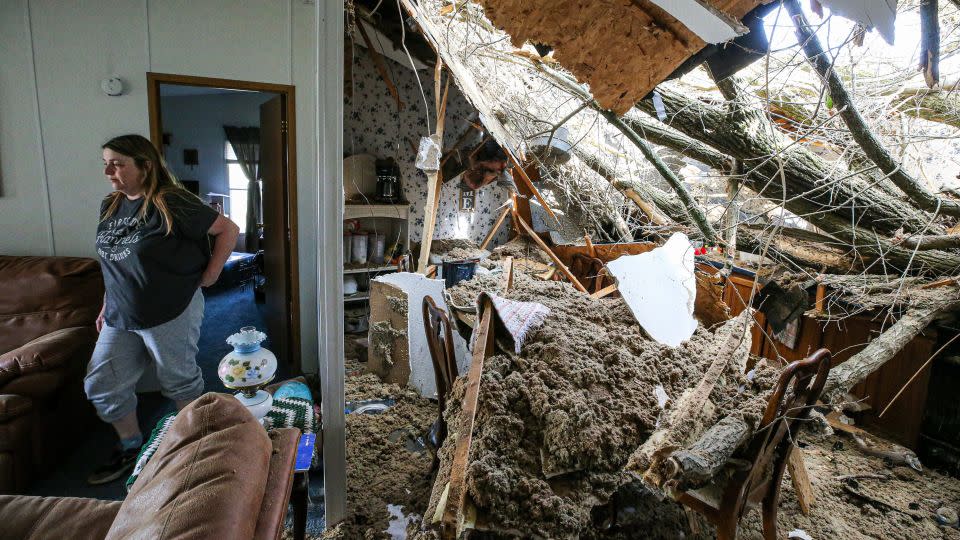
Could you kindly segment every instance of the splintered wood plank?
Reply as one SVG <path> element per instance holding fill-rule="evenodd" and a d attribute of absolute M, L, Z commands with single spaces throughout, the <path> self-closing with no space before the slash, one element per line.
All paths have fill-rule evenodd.
<path fill-rule="evenodd" d="M 513 257 L 507 257 L 503 266 L 504 275 L 505 279 L 505 290 L 511 290 L 513 283 L 514 272 Z"/>
<path fill-rule="evenodd" d="M 442 182 L 440 176 L 440 170 L 428 173 L 428 195 L 424 210 L 424 225 L 422 234 L 419 260 L 417 270 L 420 274 L 425 274 L 429 259 L 430 250 L 435 229 L 437 209 Z M 443 64 L 442 59 L 438 57 L 435 69 L 434 79 L 435 87 L 437 123 L 435 132 L 442 150 L 447 93 L 443 92 L 441 102 L 440 80 Z M 447 83 L 447 91 L 449 88 L 449 77 Z"/>
<path fill-rule="evenodd" d="M 825 304 L 826 286 L 821 283 L 817 285 L 815 300 L 815 308 L 816 312 L 821 314 L 825 312 Z"/>
<path fill-rule="evenodd" d="M 508 204 L 501 212 L 493 226 L 484 239 L 479 248 L 485 250 L 492 240 L 507 216 L 512 211 L 512 206 Z"/>
<path fill-rule="evenodd" d="M 788 469 L 795 492 L 797 496 L 801 511 L 805 515 L 809 515 L 811 507 L 815 501 L 815 495 L 809 477 L 803 458 L 802 450 L 794 444 L 789 454 L 787 463 Z"/>
<path fill-rule="evenodd" d="M 597 299 L 602 298 L 609 295 L 617 290 L 617 286 L 618 285 L 614 284 L 603 288 L 592 294 L 591 293 L 591 298 Z"/>
<path fill-rule="evenodd" d="M 459 430 L 450 471 L 449 488 L 445 506 L 442 514 L 440 529 L 441 537 L 445 539 L 453 539 L 458 537 L 464 519 L 463 510 L 466 499 L 466 477 L 479 395 L 481 377 L 485 358 L 492 352 L 493 345 L 492 319 L 493 311 L 492 302 L 488 298 L 482 307 L 482 314 L 476 328 L 477 336 L 472 354 L 472 362 L 467 377 L 462 409 L 462 417 L 463 421 Z"/>
<path fill-rule="evenodd" d="M 577 289 L 582 292 L 587 293 L 588 291 L 570 271 L 567 267 L 547 245 L 523 219 L 514 211 L 513 218 L 521 226 L 526 233 L 540 248 L 544 250 L 558 268 Z"/>

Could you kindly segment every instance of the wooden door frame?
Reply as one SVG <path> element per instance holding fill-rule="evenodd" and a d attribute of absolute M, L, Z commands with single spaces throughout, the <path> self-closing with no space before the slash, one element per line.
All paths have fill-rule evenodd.
<path fill-rule="evenodd" d="M 288 294 L 290 338 L 291 366 L 294 373 L 301 373 L 299 278 L 299 262 L 297 228 L 297 165 L 296 142 L 296 100 L 295 86 L 260 82 L 160 73 L 146 72 L 151 140 L 163 155 L 160 91 L 160 84 L 209 87 L 239 90 L 277 93 L 283 98 L 284 121 L 287 127 L 287 174 L 284 180 L 285 195 L 284 200 L 286 225 L 289 242 L 285 247 L 289 281 L 287 289 Z"/>

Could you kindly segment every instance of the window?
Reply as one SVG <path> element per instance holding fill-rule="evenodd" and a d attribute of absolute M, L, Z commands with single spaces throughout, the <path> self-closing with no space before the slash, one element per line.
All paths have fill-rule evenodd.
<path fill-rule="evenodd" d="M 248 181 L 230 143 L 225 141 L 225 157 L 227 166 L 229 194 L 230 198 L 225 205 L 225 215 L 240 227 L 241 232 L 246 231 L 246 226 L 248 191 Z M 262 190 L 262 185 L 257 186 Z"/>

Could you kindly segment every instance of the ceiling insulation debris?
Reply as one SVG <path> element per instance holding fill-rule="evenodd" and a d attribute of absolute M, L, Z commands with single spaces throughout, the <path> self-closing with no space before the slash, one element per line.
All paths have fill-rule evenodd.
<path fill-rule="evenodd" d="M 549 199 L 559 202 L 569 216 L 578 221 L 582 233 L 589 233 L 595 241 L 623 241 L 630 232 L 623 222 L 637 211 L 608 181 L 589 168 L 576 156 L 563 163 L 541 163 L 537 154 L 529 151 L 528 143 L 555 135 L 561 126 L 567 131 L 565 138 L 580 156 L 589 155 L 620 179 L 648 184 L 663 182 L 636 147 L 626 142 L 623 135 L 584 103 L 550 81 L 537 67 L 542 59 L 531 49 L 515 50 L 506 34 L 490 25 L 479 5 L 473 2 L 459 3 L 455 7 L 442 0 L 422 0 L 416 4 L 402 0 L 405 8 L 412 15 L 453 74 L 456 85 L 481 114 L 480 120 L 496 140 L 521 160 L 525 157 L 540 165 L 542 185 L 539 189 Z"/>
<path fill-rule="evenodd" d="M 704 47 L 707 42 L 667 11 L 691 2 L 635 0 L 601 0 L 590 2 L 570 0 L 547 1 L 513 0 L 480 0 L 490 21 L 510 34 L 514 46 L 520 47 L 526 42 L 546 44 L 554 49 L 553 56 L 582 82 L 589 84 L 591 93 L 602 106 L 619 114 L 626 112 L 685 61 Z M 738 21 L 759 4 L 764 3 L 760 0 L 712 0 L 695 2 L 714 14 L 712 27 L 730 29 L 727 40 L 736 37 L 744 27 L 737 22 L 735 33 L 730 21 Z M 691 14 L 682 16 L 684 20 L 704 32 L 698 18 Z M 716 31 L 706 35 L 712 40 L 720 38 Z"/>

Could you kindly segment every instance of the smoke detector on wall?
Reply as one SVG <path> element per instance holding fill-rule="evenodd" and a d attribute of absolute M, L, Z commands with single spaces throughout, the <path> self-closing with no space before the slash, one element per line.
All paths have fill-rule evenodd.
<path fill-rule="evenodd" d="M 112 77 L 101 80 L 101 88 L 105 95 L 110 96 L 117 96 L 122 95 L 124 88 L 122 80 L 116 77 Z"/>

